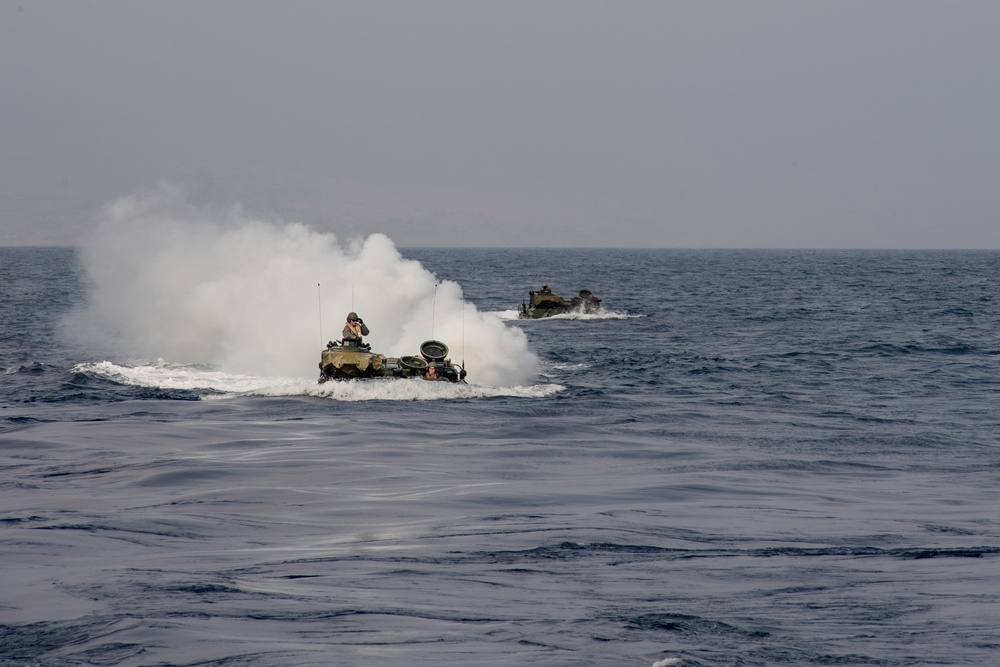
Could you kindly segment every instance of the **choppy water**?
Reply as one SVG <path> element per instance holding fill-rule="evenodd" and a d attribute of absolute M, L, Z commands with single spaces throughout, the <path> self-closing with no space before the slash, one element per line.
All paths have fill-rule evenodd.
<path fill-rule="evenodd" d="M 322 385 L 313 378 L 253 376 L 163 359 L 109 358 L 60 328 L 62 315 L 87 298 L 87 284 L 73 249 L 0 248 L 0 564 L 0 665 L 298 665 L 611 665 L 994 665 L 1000 660 L 1000 302 L 1000 252 L 407 250 L 402 253 L 463 288 L 466 301 L 523 330 L 540 362 L 539 377 L 515 387 L 472 385 L 403 381 Z M 563 294 L 585 287 L 604 298 L 603 317 L 518 321 L 513 313 L 526 292 L 544 281 Z M 300 354 L 318 360 L 319 345 Z"/>

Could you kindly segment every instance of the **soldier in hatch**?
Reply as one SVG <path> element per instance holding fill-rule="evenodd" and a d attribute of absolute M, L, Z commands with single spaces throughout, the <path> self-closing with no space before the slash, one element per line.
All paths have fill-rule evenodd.
<path fill-rule="evenodd" d="M 369 329 L 358 316 L 357 313 L 352 311 L 347 316 L 347 320 L 342 333 L 343 340 L 349 340 L 356 341 L 359 346 L 362 342 L 362 336 L 366 336 L 370 333 Z"/>

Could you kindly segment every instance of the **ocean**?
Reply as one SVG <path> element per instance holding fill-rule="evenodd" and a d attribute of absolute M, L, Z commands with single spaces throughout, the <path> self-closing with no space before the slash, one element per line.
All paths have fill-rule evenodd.
<path fill-rule="evenodd" d="M 263 244 L 225 241 L 226 255 L 196 231 L 139 247 L 111 234 L 88 248 L 0 248 L 0 665 L 17 667 L 122 666 L 424 666 L 665 667 L 811 665 L 1000 665 L 1000 251 L 397 249 L 383 236 L 348 245 L 292 227 Z M 338 335 L 347 309 L 357 310 L 371 328 L 372 349 L 400 355 L 421 339 L 442 339 L 469 373 L 467 386 L 410 379 L 317 383 L 321 344 Z M 603 299 L 602 313 L 519 321 L 516 309 L 544 281 L 566 297 L 587 288 Z"/>

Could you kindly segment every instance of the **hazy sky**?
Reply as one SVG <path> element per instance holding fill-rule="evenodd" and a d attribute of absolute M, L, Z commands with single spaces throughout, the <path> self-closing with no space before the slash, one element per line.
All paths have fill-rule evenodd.
<path fill-rule="evenodd" d="M 418 1 L 328 0 L 67 1 L 0 0 L 0 245 L 75 244 L 95 223 L 106 203 L 165 181 L 184 188 L 193 202 L 239 204 L 259 217 L 300 223 L 344 237 L 383 231 L 399 245 L 542 246 L 1000 248 L 1000 2 L 963 0 Z"/>

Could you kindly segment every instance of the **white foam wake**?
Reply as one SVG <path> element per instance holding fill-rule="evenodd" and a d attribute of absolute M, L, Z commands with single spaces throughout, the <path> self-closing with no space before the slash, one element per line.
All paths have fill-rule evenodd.
<path fill-rule="evenodd" d="M 443 382 L 430 382 L 420 379 L 378 379 L 346 381 L 332 381 L 320 384 L 314 379 L 290 377 L 263 377 L 181 365 L 160 360 L 154 364 L 121 365 L 108 361 L 78 365 L 72 370 L 124 385 L 203 392 L 206 399 L 240 396 L 258 396 L 279 397 L 312 396 L 344 401 L 389 400 L 402 401 L 425 400 L 447 400 L 507 396 L 511 397 L 538 398 L 549 396 L 563 390 L 563 386 L 556 384 L 497 386 Z"/>
<path fill-rule="evenodd" d="M 528 318 L 522 321 L 569 320 L 593 321 L 602 320 L 620 320 L 641 317 L 641 315 L 634 315 L 623 312 L 604 310 L 594 313 L 574 312 L 570 312 L 548 316 L 543 318 L 533 319 Z M 493 311 L 487 311 L 487 313 L 497 316 L 501 320 L 506 321 L 519 320 L 519 309 L 511 309 L 513 310 Z"/>

